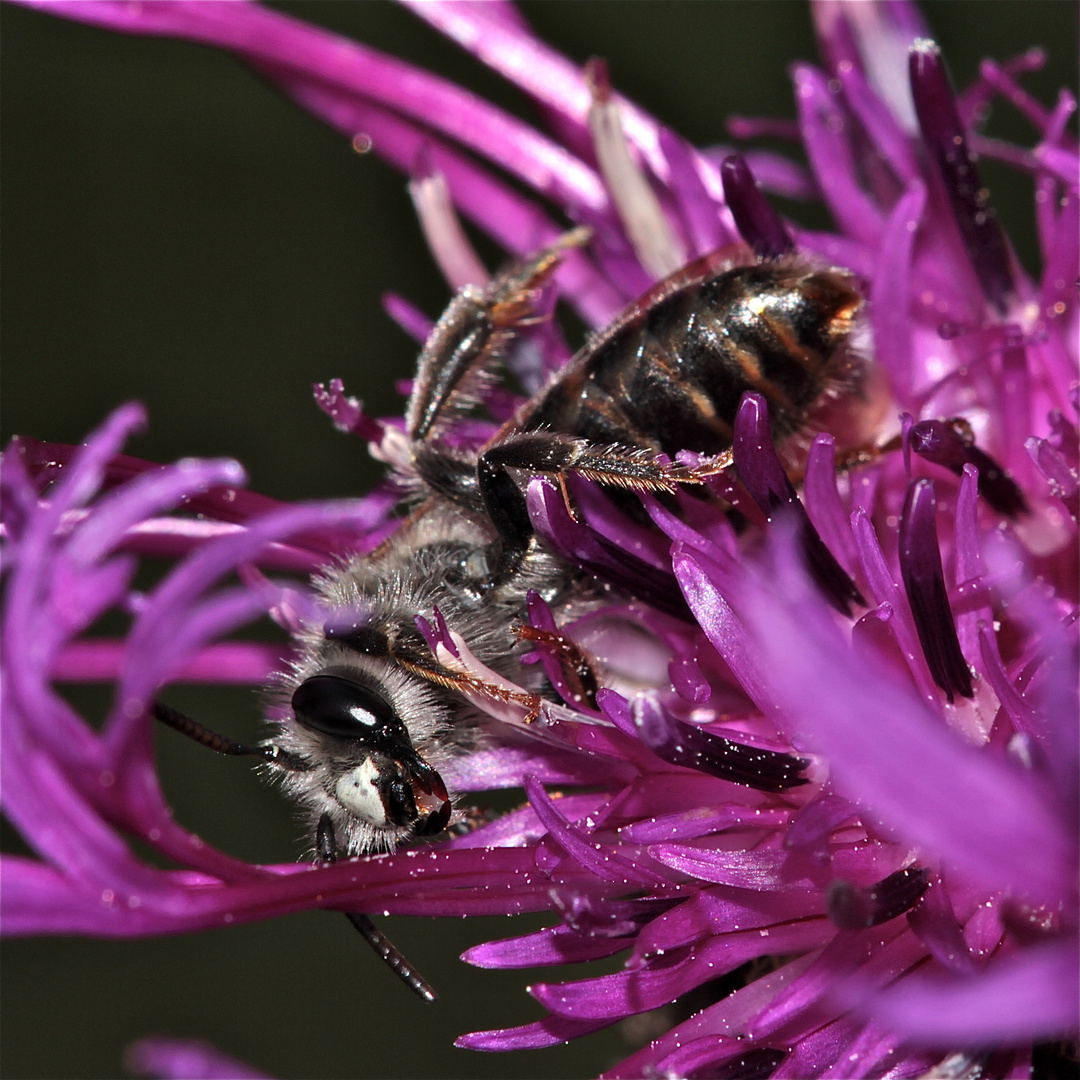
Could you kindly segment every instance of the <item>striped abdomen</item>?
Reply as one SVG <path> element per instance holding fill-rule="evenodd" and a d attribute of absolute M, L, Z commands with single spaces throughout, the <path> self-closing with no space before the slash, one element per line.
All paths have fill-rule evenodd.
<path fill-rule="evenodd" d="M 756 391 L 767 399 L 774 437 L 779 441 L 798 430 L 827 392 L 848 380 L 853 363 L 847 347 L 861 300 L 849 276 L 837 270 L 817 268 L 795 257 L 694 276 L 692 268 L 661 284 L 627 310 L 598 340 L 586 346 L 517 423 L 518 430 L 546 429 L 587 439 L 593 443 L 646 448 L 672 455 L 683 448 L 714 456 L 730 447 L 736 410 L 745 391 Z"/>

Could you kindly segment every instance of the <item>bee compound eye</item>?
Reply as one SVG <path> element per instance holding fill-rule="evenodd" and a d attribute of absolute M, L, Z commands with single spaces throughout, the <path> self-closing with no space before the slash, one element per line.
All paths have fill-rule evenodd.
<path fill-rule="evenodd" d="M 393 737 L 391 729 L 403 727 L 384 697 L 372 689 L 349 679 L 334 674 L 318 674 L 303 681 L 295 690 L 291 703 L 296 720 L 308 730 L 341 739 L 358 740 L 371 745 L 382 743 Z"/>

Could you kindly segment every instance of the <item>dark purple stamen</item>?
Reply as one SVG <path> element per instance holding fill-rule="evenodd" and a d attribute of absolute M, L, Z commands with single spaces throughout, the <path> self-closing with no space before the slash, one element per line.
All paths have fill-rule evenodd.
<path fill-rule="evenodd" d="M 794 244 L 782 220 L 760 190 L 745 159 L 741 155 L 735 154 L 724 159 L 720 170 L 725 198 L 740 233 L 759 258 L 767 259 L 780 257 L 794 249 Z"/>
<path fill-rule="evenodd" d="M 433 607 L 433 613 L 435 621 L 435 626 L 439 636 L 439 639 L 454 657 L 461 658 L 457 646 L 452 637 L 449 626 L 437 605 Z"/>
<path fill-rule="evenodd" d="M 672 716 L 654 699 L 644 694 L 632 703 L 633 722 L 641 741 L 659 757 L 668 763 L 694 769 L 709 775 L 764 791 L 778 792 L 807 783 L 807 778 L 800 775 L 808 762 L 791 754 L 744 745 L 681 721 Z"/>
<path fill-rule="evenodd" d="M 745 393 L 736 418 L 733 445 L 734 461 L 743 484 L 771 524 L 779 512 L 793 515 L 798 523 L 798 535 L 810 573 L 829 601 L 845 616 L 851 616 L 851 604 L 865 605 L 865 601 L 852 580 L 827 547 L 811 522 L 777 455 L 769 423 L 768 410 L 764 397 L 756 393 Z"/>
<path fill-rule="evenodd" d="M 533 528 L 561 555 L 572 560 L 588 572 L 630 593 L 658 610 L 685 621 L 692 621 L 692 617 L 670 571 L 661 570 L 571 517 L 561 493 L 549 480 L 538 479 L 529 483 L 528 506 Z"/>
<path fill-rule="evenodd" d="M 964 464 L 972 464 L 978 471 L 978 490 L 989 505 L 998 513 L 1014 518 L 1029 510 L 1020 488 L 990 456 L 976 446 L 970 431 L 953 421 L 928 420 L 913 424 L 910 433 L 910 445 L 915 452 L 930 461 L 948 468 L 958 476 L 962 476 Z"/>
<path fill-rule="evenodd" d="M 932 677 L 945 692 L 951 704 L 955 694 L 970 698 L 974 694 L 970 672 L 960 647 L 945 587 L 936 527 L 936 502 L 932 480 L 921 479 L 909 487 L 899 528 L 899 557 L 901 572 L 922 648 Z"/>
<path fill-rule="evenodd" d="M 917 867 L 910 867 L 893 873 L 874 885 L 866 888 L 859 888 L 844 880 L 835 880 L 827 887 L 826 908 L 830 920 L 841 929 L 858 930 L 876 926 L 893 919 L 911 909 L 927 889 L 929 882 L 928 870 Z"/>
<path fill-rule="evenodd" d="M 428 620 L 421 613 L 415 616 L 414 622 L 432 653 L 436 655 L 439 641 L 439 635 Z"/>
<path fill-rule="evenodd" d="M 976 158 L 969 146 L 939 49 L 932 41 L 920 40 L 913 45 L 909 54 L 909 72 L 914 103 L 923 140 L 941 175 L 971 263 L 986 297 L 1003 314 L 1007 308 L 1007 299 L 1016 291 L 1007 245 L 975 166 Z"/>

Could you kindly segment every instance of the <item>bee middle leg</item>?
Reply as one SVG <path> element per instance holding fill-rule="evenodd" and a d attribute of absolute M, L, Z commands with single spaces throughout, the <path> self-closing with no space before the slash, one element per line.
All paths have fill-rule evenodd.
<path fill-rule="evenodd" d="M 424 1001 L 435 1002 L 438 996 L 435 990 L 383 933 L 375 925 L 368 915 L 362 913 L 346 912 L 346 916 L 361 935 L 377 954 L 406 985 Z M 318 860 L 322 863 L 333 865 L 337 860 L 337 843 L 332 822 L 328 814 L 323 814 L 318 823 L 316 835 L 316 848 Z"/>

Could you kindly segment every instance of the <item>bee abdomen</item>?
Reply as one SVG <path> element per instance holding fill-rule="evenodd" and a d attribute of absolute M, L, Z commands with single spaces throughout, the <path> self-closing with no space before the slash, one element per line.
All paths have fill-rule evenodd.
<path fill-rule="evenodd" d="M 624 442 L 673 455 L 683 448 L 711 455 L 729 449 L 737 410 L 744 392 L 757 391 L 767 400 L 775 439 L 783 439 L 800 428 L 817 402 L 847 375 L 850 362 L 847 345 L 861 300 L 848 276 L 833 269 L 817 269 L 800 260 L 785 259 L 726 270 L 649 303 L 646 297 L 626 313 L 604 337 L 578 355 L 571 368 L 544 395 L 525 423 L 528 428 L 547 427 L 599 442 Z"/>

